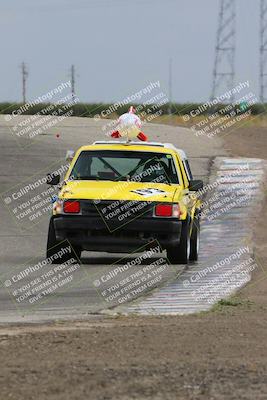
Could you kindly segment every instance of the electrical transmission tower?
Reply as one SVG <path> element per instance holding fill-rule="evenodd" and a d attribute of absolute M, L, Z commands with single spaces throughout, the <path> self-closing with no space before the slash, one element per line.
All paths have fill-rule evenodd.
<path fill-rule="evenodd" d="M 75 97 L 75 67 L 73 64 L 71 67 L 71 88 L 72 98 L 74 101 Z"/>
<path fill-rule="evenodd" d="M 211 100 L 215 99 L 219 95 L 233 88 L 235 77 L 235 55 L 236 45 L 235 40 L 236 32 L 235 28 L 236 16 L 236 0 L 220 0 L 219 24 L 217 34 L 216 50 L 214 67 Z M 234 99 L 233 95 L 230 100 L 232 103 Z"/>
<path fill-rule="evenodd" d="M 267 99 L 267 92 L 266 94 L 267 86 L 267 1 L 265 0 L 260 0 L 260 102 L 265 103 Z"/>
<path fill-rule="evenodd" d="M 21 65 L 22 77 L 22 93 L 23 103 L 26 103 L 26 81 L 28 76 L 28 72 L 26 66 L 27 65 L 23 62 Z"/>

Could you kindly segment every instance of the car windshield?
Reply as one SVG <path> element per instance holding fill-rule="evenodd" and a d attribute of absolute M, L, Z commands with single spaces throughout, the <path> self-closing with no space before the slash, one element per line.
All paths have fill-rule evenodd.
<path fill-rule="evenodd" d="M 105 150 L 101 151 L 82 151 L 79 156 L 72 170 L 69 178 L 73 180 L 98 180 L 121 181 L 152 182 L 159 183 L 179 183 L 177 174 L 173 158 L 171 154 L 135 151 L 116 151 Z"/>

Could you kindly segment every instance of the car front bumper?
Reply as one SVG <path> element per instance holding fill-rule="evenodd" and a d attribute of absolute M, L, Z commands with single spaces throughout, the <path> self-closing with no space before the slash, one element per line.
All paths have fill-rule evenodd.
<path fill-rule="evenodd" d="M 85 250 L 99 251 L 104 252 L 122 252 L 134 251 L 143 246 L 150 246 L 152 241 L 157 241 L 164 250 L 170 246 L 179 245 L 182 222 L 174 218 L 138 218 L 129 222 L 119 227 L 108 226 L 101 217 L 91 217 L 79 215 L 73 216 L 60 215 L 52 217 L 54 224 L 57 241 L 69 240 L 72 245 L 79 246 Z"/>

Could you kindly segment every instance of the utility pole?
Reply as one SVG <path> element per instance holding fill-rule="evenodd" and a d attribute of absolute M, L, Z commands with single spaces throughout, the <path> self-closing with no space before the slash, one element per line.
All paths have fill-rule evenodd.
<path fill-rule="evenodd" d="M 214 100 L 218 95 L 223 94 L 223 91 L 231 90 L 234 86 L 235 72 L 235 63 L 236 41 L 235 42 L 236 32 L 235 26 L 236 20 L 236 0 L 220 0 L 219 22 L 218 26 L 216 46 L 215 59 L 213 74 L 213 82 L 212 87 L 211 100 Z M 234 97 L 232 94 L 231 101 L 232 103 L 234 101 Z"/>
<path fill-rule="evenodd" d="M 72 98 L 74 101 L 75 97 L 75 67 L 73 64 L 71 67 L 71 88 Z"/>
<path fill-rule="evenodd" d="M 267 81 L 266 77 L 267 75 L 267 1 L 265 0 L 260 0 L 260 99 L 261 103 L 265 103 L 267 99 L 266 93 Z"/>
<path fill-rule="evenodd" d="M 172 58 L 170 58 L 169 61 L 169 101 L 168 114 L 171 115 L 172 107 Z"/>
<path fill-rule="evenodd" d="M 22 94 L 23 102 L 25 105 L 26 101 L 26 81 L 28 76 L 28 72 L 26 66 L 26 65 L 23 61 L 21 65 L 22 77 Z"/>

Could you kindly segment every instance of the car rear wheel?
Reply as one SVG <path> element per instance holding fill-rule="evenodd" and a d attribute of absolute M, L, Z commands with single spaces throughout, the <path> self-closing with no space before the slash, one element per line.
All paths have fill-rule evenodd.
<path fill-rule="evenodd" d="M 198 259 L 199 248 L 200 240 L 200 228 L 199 215 L 196 215 L 193 221 L 193 225 L 192 230 L 190 242 L 190 255 L 189 257 L 190 261 L 197 261 Z"/>
<path fill-rule="evenodd" d="M 73 258 L 78 262 L 80 261 L 81 253 L 81 248 L 71 245 L 69 241 L 67 240 L 60 242 L 59 243 L 56 239 L 55 230 L 53 221 L 53 217 L 50 220 L 48 232 L 47 246 L 46 251 L 46 257 L 48 258 L 52 258 L 51 263 L 54 264 L 60 264 L 65 262 Z M 57 259 L 57 255 L 62 251 L 65 253 L 62 257 L 58 258 Z M 69 246 L 71 246 L 71 251 L 69 251 Z"/>
<path fill-rule="evenodd" d="M 184 221 L 183 221 L 182 225 L 180 241 L 179 245 L 170 247 L 167 250 L 167 257 L 171 264 L 187 264 L 188 262 L 190 251 L 190 242 L 189 227 L 189 223 L 188 219 Z"/>

